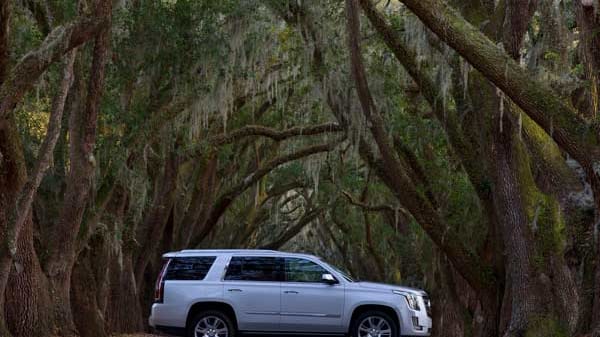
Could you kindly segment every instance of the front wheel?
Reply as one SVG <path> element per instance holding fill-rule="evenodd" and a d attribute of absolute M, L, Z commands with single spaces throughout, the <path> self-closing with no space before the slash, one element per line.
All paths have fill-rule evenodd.
<path fill-rule="evenodd" d="M 235 327 L 230 318 L 225 314 L 219 311 L 202 311 L 196 315 L 189 326 L 188 325 L 187 337 L 236 337 Z"/>
<path fill-rule="evenodd" d="M 352 322 L 351 335 L 353 337 L 399 337 L 399 329 L 393 319 L 386 313 L 378 311 L 369 311 L 360 315 Z"/>

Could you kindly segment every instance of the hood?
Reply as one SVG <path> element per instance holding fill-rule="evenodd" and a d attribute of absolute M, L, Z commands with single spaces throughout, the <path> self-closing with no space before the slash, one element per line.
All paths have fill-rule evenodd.
<path fill-rule="evenodd" d="M 411 294 L 424 296 L 427 295 L 425 291 L 419 289 L 401 286 L 399 285 L 395 285 L 379 283 L 369 282 L 358 282 L 355 284 L 361 288 L 376 290 L 387 291 L 393 291 L 395 290 Z"/>

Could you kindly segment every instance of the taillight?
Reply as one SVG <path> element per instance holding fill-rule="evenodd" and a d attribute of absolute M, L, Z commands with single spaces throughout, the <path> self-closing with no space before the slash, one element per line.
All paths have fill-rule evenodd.
<path fill-rule="evenodd" d="M 167 259 L 164 264 L 159 274 L 156 282 L 155 287 L 154 301 L 157 303 L 162 303 L 164 298 L 164 278 L 166 274 L 166 272 L 171 261 L 171 259 Z"/>

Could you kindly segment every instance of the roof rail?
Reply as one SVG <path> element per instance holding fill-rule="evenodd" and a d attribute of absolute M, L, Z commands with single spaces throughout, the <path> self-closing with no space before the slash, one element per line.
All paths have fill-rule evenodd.
<path fill-rule="evenodd" d="M 180 253 L 254 253 L 252 252 L 259 253 L 279 253 L 278 251 L 272 250 L 250 249 L 188 249 L 184 250 L 181 250 Z"/>

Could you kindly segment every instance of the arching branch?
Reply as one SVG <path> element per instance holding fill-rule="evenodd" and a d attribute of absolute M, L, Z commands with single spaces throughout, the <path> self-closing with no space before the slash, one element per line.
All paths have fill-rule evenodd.
<path fill-rule="evenodd" d="M 23 57 L 14 67 L 7 76 L 0 89 L 0 119 L 4 118 L 7 114 L 11 113 L 14 107 L 35 83 L 39 77 L 49 66 L 62 58 L 65 54 L 84 43 L 90 40 L 107 27 L 110 21 L 108 17 L 110 13 L 107 13 L 100 7 L 94 10 L 94 15 L 86 16 L 66 25 L 53 29 L 40 46 Z M 6 49 L 0 49 L 0 54 L 4 54 Z M 102 5 L 102 0 L 98 2 Z M 5 3 L 11 1 L 2 1 Z"/>
<path fill-rule="evenodd" d="M 446 224 L 428 199 L 418 192 L 406 172 L 406 168 L 396 156 L 392 143 L 384 127 L 383 120 L 375 104 L 369 89 L 360 48 L 360 28 L 358 0 L 346 0 L 348 39 L 348 44 L 351 55 L 351 66 L 358 96 L 365 116 L 371 123 L 370 129 L 381 155 L 381 161 L 375 160 L 371 153 L 365 156 L 364 152 L 371 152 L 363 140 L 361 144 L 361 151 L 371 166 L 396 195 L 402 205 L 406 207 L 431 238 L 452 261 L 454 265 L 467 280 L 474 289 L 481 289 L 490 281 L 483 276 L 486 274 L 479 258 L 465 247 L 462 241 Z"/>
<path fill-rule="evenodd" d="M 215 203 L 213 208 L 205 224 L 203 224 L 195 238 L 192 242 L 197 244 L 199 242 L 211 232 L 227 209 L 228 209 L 235 199 L 239 197 L 244 192 L 262 178 L 278 167 L 286 163 L 290 162 L 316 154 L 332 151 L 337 146 L 338 141 L 329 143 L 311 146 L 307 147 L 295 152 L 277 157 L 269 161 L 235 185 L 230 188 L 219 197 Z"/>
<path fill-rule="evenodd" d="M 597 125 L 582 118 L 577 111 L 546 85 L 535 79 L 534 75 L 524 69 L 509 55 L 463 18 L 445 2 L 438 0 L 401 0 L 430 29 L 468 61 L 509 97 L 553 138 L 561 148 L 567 152 L 583 166 L 591 181 L 596 195 L 600 195 L 600 178 L 598 170 L 600 163 L 600 137 Z M 372 0 L 360 0 L 364 7 Z"/>
<path fill-rule="evenodd" d="M 322 214 L 325 209 L 324 207 L 319 207 L 312 210 L 305 214 L 297 223 L 282 234 L 278 238 L 262 247 L 264 249 L 271 249 L 275 250 L 279 249 L 296 236 L 308 225 L 315 220 L 318 216 Z"/>
<path fill-rule="evenodd" d="M 270 128 L 258 125 L 249 125 L 233 131 L 227 134 L 214 137 L 211 143 L 217 146 L 228 144 L 244 137 L 257 136 L 267 137 L 275 141 L 282 141 L 294 137 L 316 135 L 331 132 L 340 132 L 344 129 L 339 125 L 335 123 L 326 123 L 318 125 L 303 127 L 295 127 L 280 131 Z"/>

